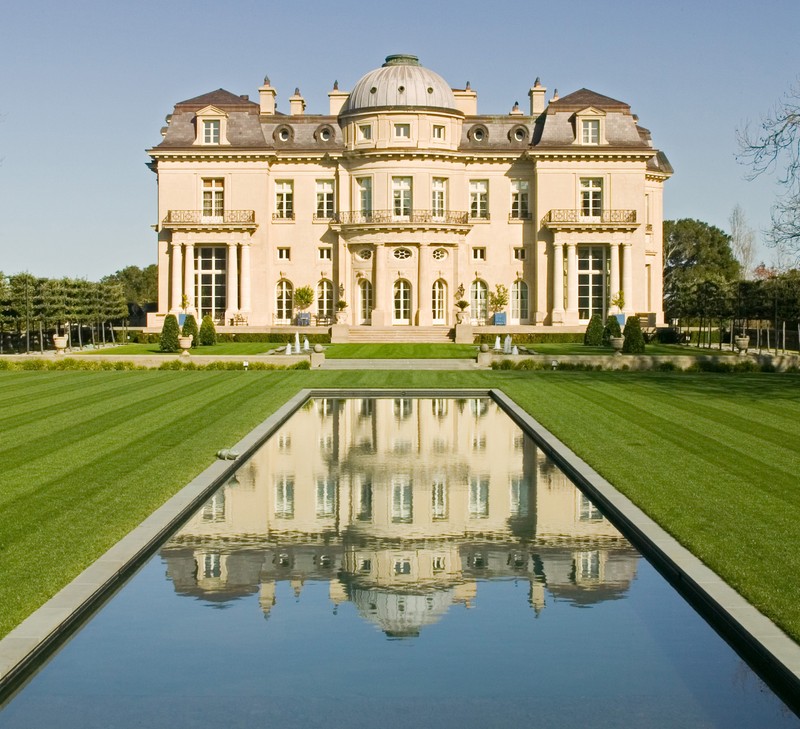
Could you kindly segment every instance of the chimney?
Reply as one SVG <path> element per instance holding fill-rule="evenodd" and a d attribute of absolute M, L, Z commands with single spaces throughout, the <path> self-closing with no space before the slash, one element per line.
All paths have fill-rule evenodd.
<path fill-rule="evenodd" d="M 328 93 L 330 108 L 330 115 L 337 116 L 349 95 L 350 92 L 340 91 L 338 85 L 338 81 L 334 81 L 333 90 Z"/>
<path fill-rule="evenodd" d="M 304 98 L 300 94 L 299 88 L 296 88 L 294 94 L 289 98 L 290 106 L 290 115 L 302 115 L 304 112 L 306 104 Z"/>
<path fill-rule="evenodd" d="M 545 105 L 546 88 L 541 85 L 539 77 L 537 77 L 533 87 L 529 90 L 530 104 L 530 112 L 531 116 L 539 116 L 544 111 Z"/>
<path fill-rule="evenodd" d="M 477 115 L 477 93 L 471 90 L 470 82 L 468 81 L 464 90 L 457 89 L 453 89 L 457 109 L 467 116 L 472 116 Z"/>
<path fill-rule="evenodd" d="M 271 87 L 269 77 L 265 76 L 263 86 L 259 88 L 260 112 L 261 114 L 270 115 L 274 115 L 276 108 L 276 90 Z"/>

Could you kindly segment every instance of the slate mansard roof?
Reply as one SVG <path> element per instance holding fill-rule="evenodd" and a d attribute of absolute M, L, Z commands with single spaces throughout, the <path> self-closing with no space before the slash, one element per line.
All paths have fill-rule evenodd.
<path fill-rule="evenodd" d="M 356 84 L 342 107 L 340 116 L 301 114 L 261 114 L 259 104 L 222 89 L 179 102 L 162 130 L 163 140 L 153 151 L 196 148 L 196 113 L 212 105 L 227 115 L 227 144 L 221 149 L 246 151 L 327 152 L 344 151 L 342 127 L 348 116 L 364 111 L 375 113 L 408 110 L 435 110 L 452 112 L 463 118 L 462 135 L 457 149 L 467 152 L 536 151 L 548 152 L 576 150 L 576 114 L 600 112 L 604 120 L 605 144 L 591 148 L 598 151 L 652 151 L 653 155 L 648 164 L 649 171 L 671 174 L 672 169 L 665 155 L 653 147 L 649 130 L 639 126 L 627 103 L 584 88 L 560 98 L 552 99 L 538 118 L 523 114 L 483 115 L 465 116 L 457 110 L 453 92 L 442 77 L 423 67 L 414 56 L 388 56 L 386 64 L 366 74 Z M 472 132 L 480 126 L 484 134 L 476 135 Z M 320 134 L 323 128 L 328 128 L 329 134 Z"/>

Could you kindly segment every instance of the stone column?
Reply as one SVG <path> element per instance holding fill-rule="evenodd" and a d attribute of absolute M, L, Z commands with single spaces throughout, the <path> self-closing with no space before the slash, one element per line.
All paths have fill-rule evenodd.
<path fill-rule="evenodd" d="M 241 280 L 240 291 L 241 295 L 240 310 L 244 313 L 251 313 L 251 299 L 250 242 L 243 242 L 241 245 L 241 269 L 240 274 Z"/>
<path fill-rule="evenodd" d="M 387 278 L 386 247 L 380 243 L 375 243 L 374 248 L 373 307 L 371 319 L 371 325 L 376 327 L 385 326 L 387 317 L 386 300 L 388 300 L 391 284 Z"/>
<path fill-rule="evenodd" d="M 417 284 L 417 311 L 415 320 L 418 326 L 432 326 L 432 279 L 430 251 L 428 246 L 420 245 Z"/>
<path fill-rule="evenodd" d="M 627 315 L 633 314 L 635 311 L 633 304 L 633 275 L 632 252 L 632 243 L 624 243 L 622 247 L 623 248 L 622 287 L 624 299 L 623 313 Z"/>
<path fill-rule="evenodd" d="M 225 314 L 225 324 L 230 324 L 230 320 L 238 313 L 238 245 L 229 241 L 228 245 L 227 274 L 227 306 Z"/>
<path fill-rule="evenodd" d="M 611 300 L 619 293 L 620 289 L 619 242 L 612 242 L 610 245 L 610 269 L 609 296 Z M 609 306 L 609 313 L 614 314 L 619 313 L 619 307 L 613 306 Z"/>
<path fill-rule="evenodd" d="M 169 312 L 176 315 L 180 312 L 182 300 L 182 248 L 181 243 L 172 241 L 171 246 L 171 271 L 172 275 L 171 298 L 171 306 Z"/>
<path fill-rule="evenodd" d="M 567 309 L 565 318 L 568 323 L 578 323 L 579 318 L 578 305 L 578 271 L 577 248 L 575 243 L 571 242 L 567 244 Z"/>
<path fill-rule="evenodd" d="M 564 322 L 564 301 L 563 278 L 563 243 L 554 239 L 553 248 L 553 295 L 551 324 L 560 324 Z"/>
<path fill-rule="evenodd" d="M 185 243 L 184 258 L 184 293 L 187 298 L 187 302 L 186 313 L 196 316 L 197 312 L 196 305 L 195 278 L 195 261 L 194 244 L 190 242 Z"/>

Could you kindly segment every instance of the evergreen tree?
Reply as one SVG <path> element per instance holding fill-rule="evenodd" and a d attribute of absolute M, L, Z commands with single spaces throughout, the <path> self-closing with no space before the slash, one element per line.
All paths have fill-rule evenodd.
<path fill-rule="evenodd" d="M 210 315 L 205 315 L 202 320 L 199 333 L 199 344 L 205 346 L 211 346 L 216 344 L 216 332 L 214 322 Z"/>
<path fill-rule="evenodd" d="M 618 319 L 613 315 L 608 315 L 602 334 L 602 346 L 610 346 L 610 339 L 613 337 L 618 337 L 622 336 L 621 328 Z"/>
<path fill-rule="evenodd" d="M 634 316 L 629 316 L 625 324 L 623 332 L 624 342 L 622 351 L 626 353 L 635 354 L 640 354 L 645 352 L 645 344 L 638 317 Z"/>
<path fill-rule="evenodd" d="M 181 332 L 183 336 L 192 336 L 192 348 L 197 347 L 199 343 L 199 332 L 196 318 L 190 314 L 186 316 Z"/>
<path fill-rule="evenodd" d="M 584 345 L 591 346 L 601 346 L 604 332 L 604 328 L 599 314 L 594 314 L 591 318 L 587 326 L 584 337 Z"/>
<path fill-rule="evenodd" d="M 165 318 L 160 338 L 160 350 L 166 352 L 176 352 L 180 350 L 178 339 L 180 331 L 177 319 L 175 315 L 169 314 Z"/>

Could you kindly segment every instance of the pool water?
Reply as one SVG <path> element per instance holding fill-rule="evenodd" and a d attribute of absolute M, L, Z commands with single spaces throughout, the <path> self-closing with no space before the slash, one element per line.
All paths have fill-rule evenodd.
<path fill-rule="evenodd" d="M 800 727 L 800 722 L 500 408 L 489 399 L 314 399 L 301 409 L 245 464 L 0 712 L 0 727 L 26 727 L 383 727 Z"/>

